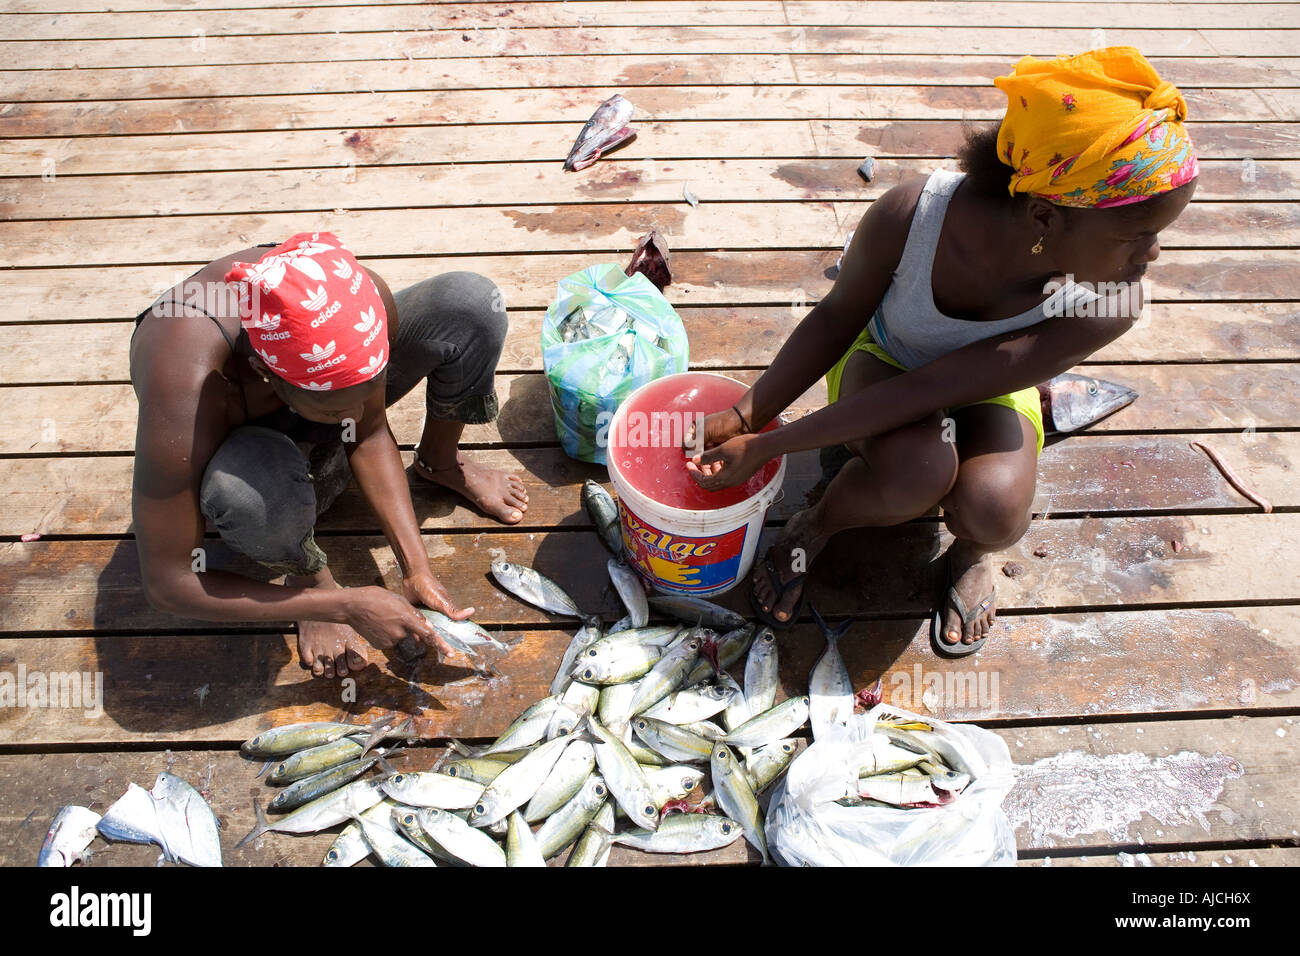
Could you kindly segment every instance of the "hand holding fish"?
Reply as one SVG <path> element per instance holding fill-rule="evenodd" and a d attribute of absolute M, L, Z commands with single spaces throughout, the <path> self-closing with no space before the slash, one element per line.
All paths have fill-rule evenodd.
<path fill-rule="evenodd" d="M 402 583 L 402 594 L 411 605 L 417 606 L 421 605 L 443 613 L 453 620 L 466 620 L 476 611 L 473 607 L 461 609 L 457 607 L 443 585 L 431 571 L 425 572 L 404 577 Z M 429 637 L 420 639 L 425 643 L 436 648 L 441 655 L 446 655 L 452 648 L 430 627 Z"/>
<path fill-rule="evenodd" d="M 774 456 L 765 450 L 764 434 L 739 434 L 714 447 L 688 459 L 685 468 L 702 488 L 712 491 L 739 485 L 748 480 Z"/>
<path fill-rule="evenodd" d="M 430 622 L 417 611 L 409 599 L 377 586 L 348 589 L 344 622 L 374 647 L 383 650 L 394 646 L 405 638 L 412 637 L 444 654 L 451 650 L 436 634 Z M 458 614 L 473 613 L 457 611 Z"/>

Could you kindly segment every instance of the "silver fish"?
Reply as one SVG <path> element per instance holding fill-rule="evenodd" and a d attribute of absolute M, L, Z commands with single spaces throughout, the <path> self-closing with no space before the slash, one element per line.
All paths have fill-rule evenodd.
<path fill-rule="evenodd" d="M 711 640 L 716 647 L 716 652 L 720 668 L 725 671 L 744 656 L 749 647 L 755 632 L 754 625 L 748 624 L 729 632 L 719 637 L 706 633 L 706 640 Z M 716 675 L 712 663 L 708 660 L 706 651 L 703 647 L 701 654 L 694 668 L 684 681 L 683 686 L 689 687 Z"/>
<path fill-rule="evenodd" d="M 636 682 L 608 685 L 602 688 L 597 713 L 601 723 L 607 728 L 621 730 L 630 719 L 630 703 L 636 692 Z"/>
<path fill-rule="evenodd" d="M 583 626 L 575 635 L 566 649 L 559 666 L 550 686 L 551 695 L 563 694 L 573 680 L 572 673 L 576 659 L 581 652 L 602 639 L 603 635 L 599 617 L 588 617 Z"/>
<path fill-rule="evenodd" d="M 747 657 L 744 678 L 744 693 L 747 706 L 756 714 L 770 709 L 774 704 L 779 685 L 779 656 L 776 635 L 770 627 L 763 627 L 755 636 Z"/>
<path fill-rule="evenodd" d="M 574 679 L 587 683 L 603 685 L 625 683 L 646 675 L 664 655 L 662 649 L 654 645 L 625 642 L 611 645 L 607 639 L 590 647 L 579 656 L 573 672 Z"/>
<path fill-rule="evenodd" d="M 646 829 L 654 829 L 658 822 L 658 812 L 653 802 L 653 793 L 638 763 L 621 740 L 590 716 L 587 723 L 590 730 L 601 741 L 595 745 L 596 760 L 601 775 L 619 805 L 635 824 Z"/>
<path fill-rule="evenodd" d="M 367 757 L 349 762 L 295 782 L 278 792 L 268 804 L 268 810 L 275 812 L 287 812 L 322 796 L 362 776 L 382 758 L 382 753 L 374 753 Z"/>
<path fill-rule="evenodd" d="M 720 726 L 707 719 L 678 725 L 683 729 L 712 741 L 718 741 L 727 735 L 727 731 Z"/>
<path fill-rule="evenodd" d="M 590 685 L 575 681 L 571 683 L 561 697 L 561 703 L 576 712 L 585 715 L 596 711 L 599 703 L 601 688 L 596 685 Z"/>
<path fill-rule="evenodd" d="M 939 734 L 925 731 L 899 729 L 884 727 L 877 723 L 877 730 L 894 742 L 914 751 L 923 751 L 937 760 L 940 764 L 973 778 L 976 774 L 966 756 L 955 742 Z"/>
<path fill-rule="evenodd" d="M 911 776 L 904 773 L 892 773 L 858 778 L 857 795 L 862 798 L 875 800 L 901 807 L 933 807 L 949 803 L 956 798 L 956 794 L 934 788 L 933 778 L 926 776 Z"/>
<path fill-rule="evenodd" d="M 797 738 L 786 738 L 756 749 L 746 759 L 745 767 L 754 793 L 759 794 L 786 771 L 799 749 Z"/>
<path fill-rule="evenodd" d="M 701 625 L 718 630 L 733 630 L 744 626 L 746 622 L 740 614 L 703 599 L 686 596 L 654 596 L 649 598 L 649 604 L 658 611 L 692 625 Z"/>
<path fill-rule="evenodd" d="M 506 842 L 507 866 L 512 867 L 544 867 L 546 863 L 536 836 L 522 816 L 516 811 L 509 814 L 508 832 Z"/>
<path fill-rule="evenodd" d="M 78 806 L 63 806 L 56 814 L 43 842 L 38 858 L 37 867 L 70 867 L 81 859 L 96 835 L 101 816 L 86 808 Z"/>
<path fill-rule="evenodd" d="M 480 867 L 505 867 L 507 863 L 506 854 L 491 837 L 452 814 L 435 809 L 422 809 L 417 812 L 416 817 L 419 826 L 427 836 L 448 853 L 473 866 Z"/>
<path fill-rule="evenodd" d="M 479 625 L 471 620 L 455 620 L 436 610 L 425 608 L 416 608 L 430 622 L 439 636 L 454 648 L 471 657 L 479 657 L 481 648 L 488 647 L 500 652 L 506 652 L 512 649 L 513 645 L 494 638 Z"/>
<path fill-rule="evenodd" d="M 551 613 L 581 618 L 585 617 L 570 597 L 553 581 L 531 568 L 497 559 L 490 566 L 492 575 L 498 583 L 515 597 Z"/>
<path fill-rule="evenodd" d="M 614 623 L 607 632 L 607 634 L 613 634 L 632 629 L 632 621 L 630 615 L 626 615 Z"/>
<path fill-rule="evenodd" d="M 766 843 L 763 818 L 755 795 L 744 771 L 733 752 L 724 744 L 718 744 L 714 747 L 710 763 L 711 776 L 718 805 L 728 817 L 740 824 L 747 838 L 761 853 L 765 865 L 771 862 Z"/>
<path fill-rule="evenodd" d="M 407 806 L 450 810 L 455 809 L 466 809 L 474 806 L 484 793 L 485 787 L 473 781 L 440 773 L 426 772 L 400 772 L 378 781 L 378 785 L 385 795 Z"/>
<path fill-rule="evenodd" d="M 644 768 L 645 776 L 651 787 L 656 807 L 661 810 L 669 801 L 684 800 L 693 792 L 702 785 L 705 775 L 701 769 L 683 764 L 676 764 L 663 767 Z"/>
<path fill-rule="evenodd" d="M 485 787 L 511 763 L 491 758 L 463 758 L 445 765 L 441 772 L 449 776 L 472 781 Z"/>
<path fill-rule="evenodd" d="M 560 696 L 552 695 L 537 702 L 525 710 L 492 744 L 482 748 L 465 748 L 466 755 L 473 757 L 487 757 L 530 747 L 544 739 L 550 720 L 560 703 Z"/>
<path fill-rule="evenodd" d="M 573 144 L 563 166 L 566 171 L 579 171 L 593 164 L 604 154 L 635 137 L 637 131 L 628 125 L 634 112 L 634 106 L 620 94 L 614 94 L 602 103 L 589 118 Z"/>
<path fill-rule="evenodd" d="M 645 627 L 649 619 L 649 607 L 644 586 L 640 575 L 628 568 L 617 560 L 611 558 L 607 562 L 607 570 L 614 587 L 626 609 L 633 628 Z"/>
<path fill-rule="evenodd" d="M 258 799 L 254 798 L 256 825 L 235 847 L 241 847 L 269 831 L 296 833 L 308 833 L 317 832 L 352 819 L 382 800 L 385 796 L 375 779 L 362 778 L 305 805 L 273 823 L 267 821 Z"/>
<path fill-rule="evenodd" d="M 701 852 L 719 849 L 729 845 L 743 835 L 744 829 L 734 820 L 721 815 L 688 813 L 672 815 L 664 819 L 655 833 L 635 830 L 615 835 L 611 842 L 651 853 L 686 853 Z"/>
<path fill-rule="evenodd" d="M 365 841 L 358 823 L 352 822 L 342 830 L 325 854 L 322 865 L 328 867 L 351 867 L 371 854 L 370 846 Z M 377 804 L 362 812 L 361 816 L 373 823 L 393 827 L 392 810 L 400 806 L 389 798 L 385 798 Z"/>
<path fill-rule="evenodd" d="M 607 863 L 612 845 L 610 838 L 615 824 L 615 801 L 606 800 L 577 842 L 565 863 L 566 867 L 604 867 Z"/>
<path fill-rule="evenodd" d="M 638 737 L 653 750 L 671 760 L 686 762 L 703 762 L 709 759 L 713 744 L 711 740 L 680 727 L 643 716 L 633 720 L 631 726 Z"/>
<path fill-rule="evenodd" d="M 574 740 L 557 761 L 541 786 L 529 801 L 523 813 L 525 820 L 530 823 L 541 821 L 557 811 L 582 789 L 585 782 L 595 771 L 595 756 L 592 744 L 585 740 Z"/>
<path fill-rule="evenodd" d="M 331 722 L 311 722 L 281 726 L 263 732 L 247 741 L 240 747 L 245 756 L 260 758 L 280 757 L 332 742 L 346 736 L 362 733 L 371 734 L 391 726 L 394 718 L 386 717 L 367 725 L 360 725 Z"/>
<path fill-rule="evenodd" d="M 751 714 L 743 690 L 737 682 L 724 670 L 716 679 L 716 686 L 724 691 L 731 690 L 731 695 L 722 714 L 722 724 L 729 731 L 734 730 L 750 718 Z"/>
<path fill-rule="evenodd" d="M 104 813 L 97 826 L 98 831 L 109 840 L 138 843 L 154 843 L 160 846 L 165 845 L 151 795 L 133 782 L 128 784 L 127 791 Z"/>
<path fill-rule="evenodd" d="M 874 734 L 869 741 L 871 752 L 864 757 L 864 762 L 859 769 L 859 775 L 866 776 L 901 772 L 918 766 L 930 757 L 929 752 L 920 752 L 909 744 L 900 744 L 883 734 Z"/>
<path fill-rule="evenodd" d="M 1067 372 L 1056 376 L 1046 383 L 1038 386 L 1043 421 L 1047 432 L 1067 433 L 1079 430 L 1104 418 L 1133 402 L 1139 396 L 1135 390 L 1116 383 Z"/>
<path fill-rule="evenodd" d="M 637 689 L 629 705 L 631 715 L 635 716 L 657 703 L 680 686 L 694 665 L 700 653 L 701 641 L 699 637 L 687 637 L 672 647 L 637 684 Z"/>
<path fill-rule="evenodd" d="M 298 752 L 275 765 L 267 776 L 268 781 L 277 785 L 287 784 L 316 775 L 360 757 L 365 740 L 364 735 L 351 735 L 322 745 Z"/>
<path fill-rule="evenodd" d="M 573 740 L 566 735 L 541 744 L 528 755 L 502 772 L 485 790 L 471 811 L 468 821 L 472 826 L 485 826 L 506 818 L 512 811 L 528 802 L 536 793 L 565 749 Z"/>
<path fill-rule="evenodd" d="M 599 535 L 616 559 L 622 560 L 624 550 L 618 506 L 607 490 L 597 482 L 589 479 L 583 483 L 580 495 L 582 506 L 593 523 Z"/>
<path fill-rule="evenodd" d="M 937 790 L 955 793 L 960 793 L 970 784 L 971 780 L 970 776 L 964 773 L 959 773 L 941 765 L 928 761 L 924 761 L 916 766 L 923 773 L 929 776 L 933 787 Z"/>
<path fill-rule="evenodd" d="M 167 772 L 161 772 L 149 794 L 153 802 L 165 853 L 170 859 L 179 860 L 196 867 L 221 867 L 222 861 L 218 820 L 199 791 L 185 781 Z"/>
<path fill-rule="evenodd" d="M 825 738 L 834 727 L 846 727 L 854 711 L 854 694 L 852 681 L 838 649 L 838 641 L 851 626 L 853 621 L 847 620 L 832 629 L 813 607 L 811 612 L 827 643 L 825 648 L 810 674 L 809 685 L 810 716 L 814 740 Z"/>
<path fill-rule="evenodd" d="M 600 774 L 592 773 L 583 782 L 579 789 L 565 804 L 549 815 L 536 834 L 540 851 L 546 860 L 559 853 L 577 840 L 599 811 L 608 802 L 609 792 Z"/>
<path fill-rule="evenodd" d="M 767 711 L 755 716 L 722 739 L 727 743 L 747 747 L 758 747 L 789 736 L 807 722 L 809 715 L 809 697 L 802 696 L 790 698 Z"/>
<path fill-rule="evenodd" d="M 358 814 L 356 820 L 364 839 L 380 862 L 389 867 L 436 867 L 434 860 L 425 852 L 407 839 L 397 834 L 390 828 L 371 822 Z"/>
<path fill-rule="evenodd" d="M 455 811 L 444 811 L 433 808 L 416 808 L 397 806 L 391 812 L 391 820 L 394 830 L 435 860 L 454 867 L 462 867 L 467 865 L 464 861 L 449 853 L 429 836 L 421 826 L 418 815 L 423 812 L 444 814 L 466 826 L 465 821 L 455 816 Z M 484 835 L 484 839 L 492 840 Z"/>
<path fill-rule="evenodd" d="M 671 693 L 653 706 L 641 712 L 645 715 L 673 724 L 682 725 L 709 718 L 723 712 L 735 695 L 738 689 L 732 680 L 732 687 L 724 687 L 721 682 L 716 686 L 700 686 Z"/>

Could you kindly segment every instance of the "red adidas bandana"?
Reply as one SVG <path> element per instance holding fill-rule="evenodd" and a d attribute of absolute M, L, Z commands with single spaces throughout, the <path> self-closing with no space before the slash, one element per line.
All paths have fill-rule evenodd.
<path fill-rule="evenodd" d="M 375 283 L 337 237 L 329 232 L 297 234 L 268 252 L 255 264 L 236 262 L 225 276 L 226 281 L 241 283 L 241 319 L 252 345 L 271 371 L 290 384 L 307 390 L 336 390 L 364 383 L 378 376 L 387 365 L 387 337 L 384 331 L 386 313 Z"/>

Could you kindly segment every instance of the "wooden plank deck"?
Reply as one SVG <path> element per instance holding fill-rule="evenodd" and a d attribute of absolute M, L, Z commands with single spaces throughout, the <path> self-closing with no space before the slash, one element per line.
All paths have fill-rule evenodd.
<path fill-rule="evenodd" d="M 0 707 L 0 865 L 31 864 L 55 808 L 74 801 L 101 808 L 166 767 L 207 788 L 231 864 L 317 864 L 332 837 L 269 837 L 233 852 L 252 822 L 250 795 L 264 788 L 236 745 L 261 729 L 294 720 L 413 713 L 422 743 L 401 758 L 411 769 L 431 766 L 447 738 L 490 738 L 544 691 L 571 631 L 502 595 L 484 575 L 493 555 L 534 564 L 611 621 L 621 613 L 602 576 L 573 573 L 601 550 L 577 499 L 580 483 L 604 470 L 566 459 L 555 440 L 536 340 L 556 280 L 593 262 L 622 261 L 651 224 L 670 236 L 675 282 L 668 290 L 691 335 L 692 364 L 752 381 L 832 278 L 840 246 L 869 203 L 905 177 L 950 165 L 964 123 L 997 120 L 1002 100 L 990 81 L 1021 57 L 1132 43 L 1186 93 L 1203 170 L 1195 202 L 1163 238 L 1149 317 L 1084 363 L 1090 373 L 1137 387 L 1140 400 L 1093 430 L 1045 449 L 1030 532 L 996 561 L 1024 569 L 998 581 L 1001 629 L 976 660 L 938 661 L 926 639 L 937 557 L 949 540 L 936 516 L 838 539 L 817 564 L 809 592 L 823 612 L 858 620 L 842 649 L 857 687 L 881 679 L 898 704 L 991 728 L 1006 740 L 1021 776 L 1007 803 L 1024 866 L 1293 865 L 1300 861 L 1294 790 L 1299 709 L 1300 423 L 1300 9 L 1290 3 L 808 0 L 371 3 L 361 10 L 348 0 L 0 0 L 0 296 L 11 305 L 0 315 L 0 671 L 103 673 L 104 712 Z M 360 675 L 355 705 L 296 667 L 292 626 L 216 626 L 157 613 L 142 597 L 129 503 L 136 407 L 126 367 L 130 320 L 158 291 L 231 248 L 317 227 L 335 231 L 396 289 L 449 268 L 481 271 L 504 289 L 512 322 L 498 374 L 501 420 L 466 431 L 472 454 L 523 473 L 533 502 L 522 525 L 503 529 L 447 495 L 415 490 L 416 514 L 442 579 L 479 620 L 524 638 L 485 683 L 460 660 L 378 661 Z M 320 538 L 344 584 L 394 583 L 394 560 L 355 488 L 321 520 Z M 619 90 L 638 106 L 638 139 L 582 174 L 563 174 L 559 164 L 594 105 Z M 801 692 L 822 642 L 805 621 L 783 646 L 783 694 Z M 792 456 L 784 499 L 768 516 L 775 529 L 800 507 L 821 477 L 815 453 Z M 1235 491 L 1190 441 L 1209 440 L 1276 508 L 1267 515 Z M 423 407 L 411 397 L 389 414 L 408 461 Z M 157 851 L 116 845 L 93 865 L 150 864 Z M 693 862 L 720 865 L 755 862 L 741 843 Z M 1130 799 L 1105 801 L 1120 772 L 1136 782 Z M 616 850 L 613 865 L 660 864 L 632 850 Z M 259 574 L 214 541 L 213 560 Z M 864 155 L 879 159 L 872 184 L 854 172 Z M 795 403 L 798 411 L 824 403 L 820 385 Z M 948 682 L 938 701 L 923 692 L 927 676 Z M 1160 789 L 1168 779 L 1196 779 L 1196 791 Z"/>

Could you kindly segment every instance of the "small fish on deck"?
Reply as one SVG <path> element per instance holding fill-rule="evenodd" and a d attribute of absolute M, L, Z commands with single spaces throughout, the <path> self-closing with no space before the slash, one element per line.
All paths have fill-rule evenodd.
<path fill-rule="evenodd" d="M 592 165 L 603 155 L 635 137 L 637 131 L 628 125 L 634 111 L 634 106 L 620 94 L 614 94 L 600 105 L 586 123 L 576 139 L 564 163 L 565 171 L 579 171 Z"/>

